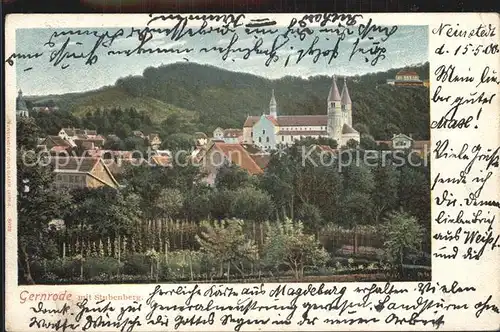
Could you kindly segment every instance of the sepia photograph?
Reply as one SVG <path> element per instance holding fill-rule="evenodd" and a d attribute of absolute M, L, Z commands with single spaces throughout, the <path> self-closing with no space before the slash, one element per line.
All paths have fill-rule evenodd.
<path fill-rule="evenodd" d="M 266 26 L 260 21 L 236 27 L 233 34 L 192 34 L 181 39 L 182 30 L 123 28 L 16 29 L 16 56 L 6 60 L 17 61 L 15 109 L 16 118 L 18 277 L 19 285 L 174 283 L 241 283 L 431 281 L 431 213 L 429 64 L 428 60 L 428 26 L 379 26 L 376 31 L 388 50 L 365 55 L 373 39 L 349 35 L 349 21 L 342 31 L 329 32 L 341 36 L 335 44 L 328 37 L 315 40 L 300 38 L 300 33 L 275 22 Z M 248 29 L 273 29 L 275 34 L 290 34 L 285 41 L 257 39 Z M 272 66 L 280 60 L 286 65 Z"/>

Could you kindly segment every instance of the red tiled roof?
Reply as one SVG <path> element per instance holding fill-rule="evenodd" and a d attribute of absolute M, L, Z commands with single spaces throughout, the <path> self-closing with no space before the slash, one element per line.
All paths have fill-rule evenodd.
<path fill-rule="evenodd" d="M 331 153 L 334 153 L 338 151 L 338 149 L 334 149 L 331 147 L 327 145 L 317 145 L 318 149 Z"/>
<path fill-rule="evenodd" d="M 280 126 L 327 126 L 327 115 L 302 115 L 300 116 L 278 116 L 277 120 Z"/>
<path fill-rule="evenodd" d="M 52 143 L 56 146 L 72 147 L 71 146 L 71 144 L 67 141 L 58 136 L 47 136 L 47 137 L 45 141 L 46 143 L 48 139 L 49 140 L 53 142 Z"/>
<path fill-rule="evenodd" d="M 258 166 L 262 169 L 266 168 L 269 163 L 271 158 L 270 154 L 250 154 L 251 157 Z"/>
<path fill-rule="evenodd" d="M 278 116 L 277 119 L 271 118 L 274 124 L 281 126 L 327 126 L 327 115 L 304 115 L 288 116 L 284 116 Z M 248 116 L 244 124 L 244 127 L 251 127 L 261 118 L 258 116 Z"/>
<path fill-rule="evenodd" d="M 430 150 L 431 148 L 431 141 L 427 140 L 421 140 L 417 141 L 414 141 L 412 147 L 414 149 L 421 149 L 426 148 Z"/>
<path fill-rule="evenodd" d="M 225 129 L 223 132 L 223 136 L 226 138 L 231 138 L 238 137 L 243 135 L 243 131 L 240 129 Z"/>
<path fill-rule="evenodd" d="M 67 157 L 52 157 L 50 160 L 51 165 L 53 166 L 55 171 L 72 171 L 76 172 L 87 173 L 91 171 L 99 161 L 99 158 L 83 157 Z"/>
<path fill-rule="evenodd" d="M 277 135 L 290 135 L 297 136 L 301 135 L 302 136 L 321 135 L 327 135 L 327 131 L 305 131 L 287 130 L 282 130 L 278 132 Z"/>
<path fill-rule="evenodd" d="M 269 115 L 265 117 L 275 125 L 278 125 L 278 123 L 277 119 L 272 116 Z"/>
<path fill-rule="evenodd" d="M 395 75 L 399 75 L 414 76 L 418 76 L 418 75 L 415 71 L 409 70 L 401 70 Z"/>
<path fill-rule="evenodd" d="M 258 165 L 250 155 L 243 147 L 241 144 L 232 144 L 215 142 L 213 147 L 220 151 L 233 163 L 248 171 L 251 175 L 263 173 L 262 169 Z"/>
<path fill-rule="evenodd" d="M 248 116 L 244 124 L 244 127 L 252 127 L 260 118 L 260 116 Z"/>

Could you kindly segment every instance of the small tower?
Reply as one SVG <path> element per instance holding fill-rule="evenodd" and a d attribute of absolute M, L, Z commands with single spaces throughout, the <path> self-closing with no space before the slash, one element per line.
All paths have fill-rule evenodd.
<path fill-rule="evenodd" d="M 341 97 L 338 90 L 335 75 L 333 77 L 332 83 L 327 102 L 328 104 L 327 119 L 327 132 L 329 137 L 338 141 L 339 143 L 341 138 L 343 122 L 342 118 Z"/>
<path fill-rule="evenodd" d="M 344 84 L 341 95 L 341 101 L 343 114 L 345 114 L 345 123 L 346 123 L 350 126 L 352 126 L 352 101 L 351 101 L 346 81 L 346 79 L 344 76 Z"/>
<path fill-rule="evenodd" d="M 274 93 L 274 89 L 272 89 L 272 94 L 271 99 L 269 105 L 269 112 L 270 116 L 271 116 L 276 119 L 277 117 L 277 105 Z"/>
<path fill-rule="evenodd" d="M 22 93 L 22 92 L 21 88 L 18 92 L 18 95 L 16 99 L 16 115 L 22 117 L 29 117 L 29 114 L 27 106 Z"/>

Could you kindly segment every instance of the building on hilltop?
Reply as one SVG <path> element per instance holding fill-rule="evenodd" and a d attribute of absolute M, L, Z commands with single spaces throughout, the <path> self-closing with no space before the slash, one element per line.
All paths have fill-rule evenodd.
<path fill-rule="evenodd" d="M 278 106 L 273 89 L 269 107 L 269 114 L 263 114 L 260 116 L 248 116 L 244 124 L 243 133 L 243 142 L 246 144 L 254 144 L 264 150 L 272 150 L 280 146 L 292 145 L 297 140 L 307 137 L 318 138 L 322 137 L 335 139 L 340 146 L 345 146 L 349 140 L 360 141 L 360 136 L 358 132 L 352 128 L 352 103 L 348 89 L 346 80 L 344 77 L 344 85 L 341 93 L 339 93 L 335 76 L 334 75 L 327 101 L 327 115 L 306 115 L 288 116 L 278 115 Z"/>
<path fill-rule="evenodd" d="M 429 85 L 429 81 L 427 80 L 421 80 L 419 76 L 415 71 L 406 69 L 402 69 L 404 70 L 401 70 L 396 74 L 395 79 L 389 79 L 387 80 L 387 84 L 391 85 L 400 86 L 424 86 L 428 87 Z"/>
<path fill-rule="evenodd" d="M 23 96 L 22 90 L 18 90 L 18 95 L 16 99 L 16 115 L 20 117 L 29 117 L 29 113 L 28 108 Z"/>

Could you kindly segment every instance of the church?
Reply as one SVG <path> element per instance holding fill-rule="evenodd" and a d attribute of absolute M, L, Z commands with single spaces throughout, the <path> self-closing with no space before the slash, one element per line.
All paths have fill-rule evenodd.
<path fill-rule="evenodd" d="M 332 83 L 327 100 L 327 115 L 306 115 L 294 116 L 278 115 L 278 107 L 273 89 L 269 107 L 269 114 L 263 114 L 260 116 L 248 116 L 244 124 L 243 133 L 243 142 L 246 144 L 253 144 L 264 150 L 272 150 L 280 146 L 292 145 L 297 140 L 307 137 L 316 138 L 325 137 L 335 139 L 339 146 L 344 146 L 351 140 L 360 141 L 360 137 L 359 132 L 352 128 L 352 104 L 347 85 L 346 79 L 344 77 L 344 85 L 341 93 L 339 93 L 335 76 L 333 76 Z"/>
<path fill-rule="evenodd" d="M 18 95 L 16 99 L 16 115 L 20 117 L 29 117 L 29 113 L 28 108 L 25 101 L 21 90 L 19 90 L 18 93 Z"/>

